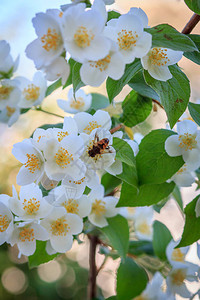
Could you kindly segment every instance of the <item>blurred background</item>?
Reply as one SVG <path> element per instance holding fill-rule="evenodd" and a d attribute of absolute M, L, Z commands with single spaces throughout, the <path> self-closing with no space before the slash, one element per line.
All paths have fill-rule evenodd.
<path fill-rule="evenodd" d="M 10 248 L 6 245 L 0 246 L 0 299 L 28 299 L 32 300 L 41 299 L 86 299 L 87 286 L 88 250 L 88 243 L 86 239 L 80 246 L 75 243 L 73 249 L 66 254 L 62 255 L 56 260 L 29 271 L 27 261 L 25 257 L 18 259 L 18 248 Z M 50 8 L 58 8 L 63 4 L 69 3 L 69 1 L 53 0 L 32 1 L 18 0 L 0 0 L 0 40 L 6 39 L 11 47 L 11 53 L 14 59 L 20 54 L 20 62 L 19 67 L 15 75 L 24 76 L 31 79 L 36 70 L 32 61 L 26 58 L 24 51 L 26 47 L 36 36 L 31 21 L 35 14 Z M 16 176 L 21 165 L 11 154 L 13 144 L 21 141 L 25 138 L 29 138 L 33 131 L 39 126 L 46 123 L 56 123 L 61 122 L 60 118 L 47 115 L 43 112 L 30 111 L 22 116 L 10 129 L 4 124 L 0 124 L 0 192 L 11 195 L 12 183 L 18 188 L 16 182 Z M 107 8 L 118 10 L 122 13 L 126 13 L 133 6 L 140 7 L 147 13 L 150 27 L 162 23 L 167 23 L 181 31 L 193 14 L 185 4 L 183 0 L 117 0 L 115 4 Z M 170 200 L 156 217 L 167 225 L 176 240 L 181 236 L 184 222 L 178 209 L 173 200 Z M 104 296 L 114 295 L 115 283 L 115 271 L 118 265 L 118 260 L 114 262 L 110 259 L 99 275 L 98 282 Z M 191 82 L 192 92 L 191 101 L 200 100 L 200 91 L 199 87 L 200 73 L 197 65 L 183 57 L 179 65 L 181 66 Z M 165 128 L 166 114 L 158 107 L 157 112 L 152 112 L 150 117 L 141 125 L 135 126 L 134 131 L 145 134 L 152 128 Z M 64 116 L 63 111 L 56 105 L 56 99 L 61 98 L 66 99 L 69 87 L 64 90 L 59 89 L 45 99 L 42 105 L 44 109 Z M 183 189 L 183 199 L 185 204 L 192 200 L 197 193 L 195 183 L 192 187 Z M 192 262 L 199 263 L 196 254 L 196 248 L 192 246 L 188 258 Z M 106 93 L 105 84 L 98 88 L 85 88 L 85 91 Z M 126 87 L 116 99 L 123 100 L 130 90 Z M 198 24 L 192 33 L 200 33 L 200 24 Z M 111 107 L 107 109 L 113 113 L 115 108 Z M 99 264 L 103 258 L 100 254 L 98 258 Z"/>

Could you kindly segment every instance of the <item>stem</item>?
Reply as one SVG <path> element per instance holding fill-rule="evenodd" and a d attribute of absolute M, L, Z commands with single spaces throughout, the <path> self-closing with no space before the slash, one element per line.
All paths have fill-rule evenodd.
<path fill-rule="evenodd" d="M 96 249 L 98 242 L 98 237 L 96 236 L 88 235 L 89 241 L 90 241 L 89 258 L 89 274 L 88 291 L 88 300 L 92 300 L 92 299 L 96 298 L 96 284 L 97 270 L 95 258 L 96 254 Z"/>
<path fill-rule="evenodd" d="M 155 103 L 163 109 L 164 109 L 163 105 L 158 101 L 154 99 L 152 99 L 152 103 L 153 101 Z"/>
<path fill-rule="evenodd" d="M 120 124 L 110 130 L 111 135 L 112 134 L 117 131 L 123 127 L 123 124 Z"/>
<path fill-rule="evenodd" d="M 40 108 L 31 109 L 35 111 L 40 111 L 47 114 L 55 116 L 60 118 L 64 118 L 64 117 L 59 115 L 52 112 L 47 111 L 42 109 L 43 108 L 38 107 Z"/>
<path fill-rule="evenodd" d="M 187 34 L 191 33 L 191 32 L 200 20 L 200 15 L 199 15 L 195 13 L 194 13 L 190 20 L 189 21 L 185 26 L 182 31 L 183 34 Z"/>

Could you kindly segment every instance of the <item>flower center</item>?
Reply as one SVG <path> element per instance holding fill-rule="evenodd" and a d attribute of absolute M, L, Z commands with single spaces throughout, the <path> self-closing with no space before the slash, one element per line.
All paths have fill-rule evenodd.
<path fill-rule="evenodd" d="M 13 91 L 14 87 L 10 86 L 9 87 L 7 86 L 1 86 L 0 89 L 0 100 L 6 100 L 9 96 L 12 91 Z"/>
<path fill-rule="evenodd" d="M 111 56 L 109 55 L 106 56 L 106 57 L 97 61 L 91 61 L 90 64 L 91 67 L 94 67 L 100 70 L 101 72 L 106 70 L 107 69 L 109 64 L 111 60 Z"/>
<path fill-rule="evenodd" d="M 180 249 L 174 249 L 172 253 L 172 256 L 171 257 L 173 261 L 185 262 L 184 261 L 185 255 L 182 253 Z"/>
<path fill-rule="evenodd" d="M 142 223 L 137 226 L 137 231 L 141 232 L 141 233 L 149 235 L 151 233 L 150 230 L 150 226 L 145 222 Z"/>
<path fill-rule="evenodd" d="M 64 168 L 73 161 L 73 155 L 68 153 L 68 151 L 62 147 L 58 150 L 58 151 L 54 157 L 57 164 L 58 165 L 62 168 Z"/>
<path fill-rule="evenodd" d="M 121 32 L 118 33 L 118 39 L 117 37 L 119 48 L 122 50 L 129 50 L 133 47 L 131 46 L 136 46 L 136 44 L 138 36 L 136 33 L 136 31 L 134 32 L 135 34 L 134 36 L 132 31 L 128 31 L 124 29 L 122 29 Z"/>
<path fill-rule="evenodd" d="M 0 232 L 4 232 L 8 227 L 10 223 L 9 219 L 8 219 L 7 215 L 0 215 Z"/>
<path fill-rule="evenodd" d="M 83 177 L 83 178 L 77 181 L 73 181 L 74 184 L 78 184 L 78 185 L 82 184 L 85 180 L 85 177 Z M 69 180 L 69 183 L 72 183 L 72 180 Z"/>
<path fill-rule="evenodd" d="M 171 274 L 172 282 L 174 285 L 181 286 L 183 283 L 186 277 L 186 271 L 181 269 L 179 269 L 175 271 Z"/>
<path fill-rule="evenodd" d="M 11 117 L 14 113 L 16 110 L 16 109 L 9 106 L 6 106 L 7 114 L 8 117 Z"/>
<path fill-rule="evenodd" d="M 106 210 L 105 206 L 105 202 L 101 200 L 97 200 L 97 198 L 94 203 L 92 205 L 92 213 L 96 214 L 98 216 L 103 216 L 101 215 L 105 214 Z"/>
<path fill-rule="evenodd" d="M 30 228 L 24 228 L 20 231 L 19 235 L 19 238 L 21 242 L 29 241 L 30 243 L 30 241 L 34 241 L 35 237 L 34 236 L 34 229 Z"/>
<path fill-rule="evenodd" d="M 169 60 L 166 51 L 167 53 L 167 49 L 157 48 L 153 48 L 150 52 L 149 58 L 151 61 L 151 62 L 153 65 L 162 66 L 166 65 L 170 60 Z"/>
<path fill-rule="evenodd" d="M 40 161 L 38 157 L 34 154 L 26 154 L 26 155 L 28 159 L 26 163 L 24 164 L 27 169 L 28 167 L 28 169 L 30 173 L 34 173 L 37 169 L 40 170 Z"/>
<path fill-rule="evenodd" d="M 71 107 L 78 110 L 79 109 L 83 107 L 85 103 L 83 98 L 81 97 L 77 98 L 76 101 L 74 100 L 71 101 L 70 106 Z"/>
<path fill-rule="evenodd" d="M 65 132 L 61 131 L 57 133 L 58 141 L 61 142 L 63 138 L 69 135 L 67 131 Z"/>
<path fill-rule="evenodd" d="M 94 39 L 94 34 L 93 34 L 86 29 L 86 27 L 82 26 L 80 26 L 77 30 L 75 34 L 74 35 L 74 40 L 77 46 L 82 48 L 86 48 L 86 47 L 90 46 L 91 41 Z"/>
<path fill-rule="evenodd" d="M 48 28 L 47 33 L 48 34 L 44 34 L 41 38 L 41 42 L 43 43 L 43 46 L 42 46 L 45 50 L 49 52 L 51 49 L 56 50 L 57 50 L 57 49 L 61 42 L 61 38 L 60 34 L 57 33 L 55 29 Z"/>
<path fill-rule="evenodd" d="M 37 213 L 38 209 L 39 211 L 40 205 L 40 201 L 37 201 L 36 198 L 31 198 L 33 199 L 29 199 L 27 202 L 27 199 L 24 199 L 23 205 L 23 209 L 25 210 L 27 214 L 32 215 L 36 213 Z"/>
<path fill-rule="evenodd" d="M 66 236 L 66 235 L 70 228 L 66 222 L 67 221 L 63 218 L 58 218 L 57 220 L 52 222 L 51 227 L 51 231 L 53 235 L 58 236 Z"/>
<path fill-rule="evenodd" d="M 188 133 L 184 133 L 184 135 L 179 135 L 179 139 L 180 143 L 179 146 L 180 148 L 184 148 L 186 152 L 189 149 L 190 150 L 194 149 L 196 147 L 197 143 L 196 139 L 196 135 L 193 135 Z"/>
<path fill-rule="evenodd" d="M 92 122 L 88 122 L 90 123 L 85 127 L 83 131 L 87 134 L 89 134 L 95 129 L 101 127 L 101 125 L 97 125 L 99 124 L 95 121 L 90 121 Z"/>
<path fill-rule="evenodd" d="M 69 213 L 78 214 L 79 209 L 78 208 L 79 206 L 76 200 L 74 199 L 70 199 L 67 201 L 63 202 L 63 206 L 64 206 L 68 214 Z"/>
<path fill-rule="evenodd" d="M 177 174 L 181 174 L 187 170 L 186 167 L 185 163 L 182 168 L 179 170 L 178 170 Z"/>
<path fill-rule="evenodd" d="M 26 100 L 31 101 L 36 101 L 38 98 L 40 94 L 40 88 L 36 86 L 33 84 L 29 84 L 28 87 L 23 90 L 23 94 Z"/>

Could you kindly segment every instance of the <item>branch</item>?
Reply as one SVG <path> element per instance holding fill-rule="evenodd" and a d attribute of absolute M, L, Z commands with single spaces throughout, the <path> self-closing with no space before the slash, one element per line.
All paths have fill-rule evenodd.
<path fill-rule="evenodd" d="M 89 257 L 89 274 L 88 291 L 88 300 L 92 300 L 92 299 L 96 298 L 96 282 L 97 270 L 95 258 L 96 254 L 96 249 L 98 242 L 98 238 L 97 236 L 89 235 L 88 236 L 90 242 Z"/>
<path fill-rule="evenodd" d="M 123 127 L 123 124 L 120 124 L 115 127 L 111 129 L 110 130 L 111 135 L 112 134 L 117 131 Z"/>
<path fill-rule="evenodd" d="M 191 33 L 191 32 L 198 23 L 200 20 L 200 15 L 199 15 L 195 13 L 194 13 L 190 20 L 189 21 L 185 26 L 183 30 L 182 31 L 183 34 L 187 34 Z"/>
<path fill-rule="evenodd" d="M 59 115 L 52 112 L 51 112 L 44 110 L 40 107 L 38 108 L 33 108 L 30 110 L 39 111 L 40 111 L 47 114 L 55 116 L 60 118 L 64 118 L 64 117 Z"/>

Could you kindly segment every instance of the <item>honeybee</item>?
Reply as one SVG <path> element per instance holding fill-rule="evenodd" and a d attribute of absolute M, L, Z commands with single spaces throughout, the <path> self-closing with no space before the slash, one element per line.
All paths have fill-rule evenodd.
<path fill-rule="evenodd" d="M 91 149 L 89 151 L 88 149 L 88 154 L 90 157 L 94 157 L 99 154 L 102 154 L 106 152 L 110 152 L 111 151 L 106 151 L 104 150 L 109 150 L 109 145 L 108 147 L 109 141 L 109 140 L 110 139 L 106 138 L 99 140 L 99 138 L 95 133 L 95 137 L 96 143 L 95 141 Z"/>

